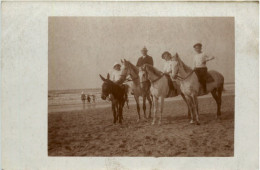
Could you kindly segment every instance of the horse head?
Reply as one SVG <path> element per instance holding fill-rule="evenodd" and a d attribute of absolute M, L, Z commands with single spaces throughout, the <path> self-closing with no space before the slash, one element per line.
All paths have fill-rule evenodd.
<path fill-rule="evenodd" d="M 108 78 L 104 78 L 101 74 L 100 77 L 103 82 L 102 87 L 102 92 L 101 97 L 103 100 L 107 100 L 106 99 L 111 92 L 112 90 L 112 86 L 113 82 L 110 80 L 110 76 L 108 72 L 107 77 Z"/>
<path fill-rule="evenodd" d="M 123 61 L 121 58 L 121 62 L 123 67 L 122 66 L 122 71 L 121 75 L 125 76 L 125 77 L 129 75 L 130 74 L 129 63 L 128 61 L 124 59 Z"/>
<path fill-rule="evenodd" d="M 139 67 L 139 71 L 138 76 L 139 76 L 140 84 L 141 88 L 143 88 L 143 84 L 148 81 L 148 70 L 147 72 L 148 65 L 145 64 L 141 67 Z"/>
<path fill-rule="evenodd" d="M 132 80 L 138 79 L 138 68 L 135 66 L 129 61 L 125 59 L 123 60 L 121 60 L 121 62 L 123 66 L 122 73 L 121 75 L 126 76 L 124 77 L 131 76 Z"/>
<path fill-rule="evenodd" d="M 192 69 L 183 62 L 180 58 L 177 52 L 173 57 L 172 60 L 174 64 L 173 63 L 172 69 L 172 73 L 174 78 L 177 78 L 178 74 L 186 74 L 192 72 Z"/>

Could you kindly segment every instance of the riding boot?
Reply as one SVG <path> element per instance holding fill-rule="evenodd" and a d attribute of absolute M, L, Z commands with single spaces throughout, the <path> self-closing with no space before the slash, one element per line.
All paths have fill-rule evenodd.
<path fill-rule="evenodd" d="M 208 93 L 207 90 L 206 82 L 205 80 L 202 84 L 203 94 L 207 94 Z"/>

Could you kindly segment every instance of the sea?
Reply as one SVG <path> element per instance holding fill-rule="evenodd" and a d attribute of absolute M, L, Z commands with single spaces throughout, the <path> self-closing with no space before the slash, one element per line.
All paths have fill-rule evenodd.
<path fill-rule="evenodd" d="M 48 112 L 50 113 L 61 112 L 78 110 L 87 109 L 94 109 L 98 108 L 109 107 L 111 106 L 111 102 L 108 100 L 102 100 L 101 97 L 101 89 L 99 88 L 94 88 L 90 89 L 80 89 L 58 90 L 49 90 L 48 93 Z M 223 85 L 225 90 L 222 95 L 234 95 L 235 93 L 235 84 L 233 83 L 227 83 Z M 85 107 L 81 99 L 81 94 L 83 91 L 86 95 L 90 95 L 91 99 L 91 102 L 85 101 Z M 129 105 L 131 105 L 135 104 L 135 100 L 133 96 L 134 95 L 129 94 Z M 176 97 L 166 99 L 166 101 L 177 100 L 182 100 L 181 95 Z M 206 97 L 210 97 L 211 95 L 209 94 L 207 95 L 199 97 L 201 98 Z M 95 100 L 94 102 L 92 96 L 95 95 Z M 142 103 L 142 99 L 140 99 L 140 103 Z"/>

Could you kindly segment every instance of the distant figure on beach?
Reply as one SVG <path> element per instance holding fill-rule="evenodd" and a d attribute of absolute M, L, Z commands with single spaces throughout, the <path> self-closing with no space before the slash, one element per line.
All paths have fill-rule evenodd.
<path fill-rule="evenodd" d="M 93 95 L 92 98 L 93 103 L 95 103 L 95 95 Z"/>
<path fill-rule="evenodd" d="M 90 103 L 91 99 L 89 95 L 87 95 L 87 99 L 88 103 Z"/>
<path fill-rule="evenodd" d="M 82 90 L 81 97 L 81 98 L 83 105 L 83 110 L 85 110 L 85 104 L 86 96 Z"/>

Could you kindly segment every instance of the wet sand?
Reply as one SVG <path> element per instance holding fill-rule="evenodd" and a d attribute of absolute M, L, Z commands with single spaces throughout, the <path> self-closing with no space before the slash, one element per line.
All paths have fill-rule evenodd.
<path fill-rule="evenodd" d="M 113 125 L 113 118 L 111 108 L 102 108 L 90 109 L 83 111 L 72 111 L 48 113 L 48 152 L 49 156 L 153 156 L 157 157 L 174 156 L 234 156 L 234 95 L 223 96 L 222 102 L 222 118 L 220 121 L 216 120 L 216 104 L 213 98 L 199 98 L 199 106 L 201 125 L 190 124 L 187 115 L 187 108 L 185 104 L 182 100 L 172 101 L 165 102 L 165 108 L 163 116 L 162 125 L 151 125 L 151 120 L 144 120 L 142 111 L 141 113 L 142 119 L 139 123 L 136 122 L 137 118 L 137 113 L 135 105 L 131 105 L 129 109 L 125 108 L 123 125 Z"/>

